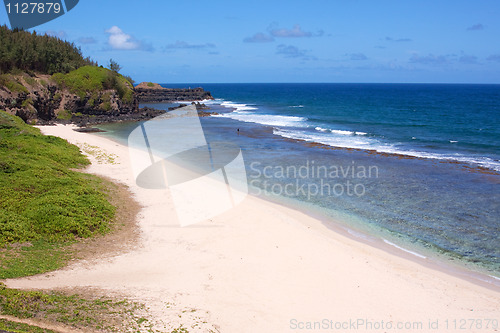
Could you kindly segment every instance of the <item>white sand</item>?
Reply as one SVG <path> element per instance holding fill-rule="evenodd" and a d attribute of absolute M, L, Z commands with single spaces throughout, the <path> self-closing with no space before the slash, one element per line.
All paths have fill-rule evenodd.
<path fill-rule="evenodd" d="M 72 143 L 98 146 L 102 151 L 116 155 L 116 165 L 93 159 L 88 172 L 105 176 L 128 185 L 138 201 L 144 206 L 137 219 L 142 232 L 141 248 L 100 262 L 76 263 L 63 270 L 39 276 L 7 281 L 8 287 L 25 288 L 92 287 L 123 293 L 146 303 L 155 317 L 162 320 L 171 329 L 183 324 L 190 332 L 206 332 L 210 330 L 224 332 L 287 332 L 338 331 L 355 331 L 350 324 L 358 323 L 358 331 L 439 332 L 494 332 L 493 328 L 486 329 L 488 319 L 500 320 L 500 294 L 498 290 L 488 289 L 459 278 L 353 240 L 326 228 L 318 221 L 299 212 L 250 196 L 238 207 L 211 220 L 189 227 L 179 228 L 173 206 L 166 191 L 142 189 L 136 186 L 129 167 L 127 147 L 98 136 L 74 132 L 71 126 L 42 127 L 44 134 L 60 136 Z M 298 329 L 300 325 L 319 321 L 325 325 L 322 330 Z M 417 329 L 396 328 L 401 325 L 417 325 Z M 467 329 L 459 329 L 465 319 Z M 471 325 L 470 319 L 480 320 Z M 435 327 L 429 327 L 430 320 Z"/>

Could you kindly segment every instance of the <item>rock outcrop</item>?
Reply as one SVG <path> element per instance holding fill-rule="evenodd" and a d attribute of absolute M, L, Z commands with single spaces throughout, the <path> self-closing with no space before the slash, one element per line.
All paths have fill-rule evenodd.
<path fill-rule="evenodd" d="M 115 73 L 115 80 L 121 80 L 121 86 L 114 83 L 118 88 L 112 89 L 96 88 L 89 90 L 90 84 L 84 85 L 87 81 L 100 82 L 100 75 L 106 79 L 110 74 L 108 70 L 95 67 L 86 67 L 70 73 L 71 77 L 66 80 L 64 76 L 28 73 L 0 75 L 0 109 L 22 118 L 25 122 L 33 124 L 48 124 L 56 122 L 67 123 L 71 122 L 82 126 L 107 122 L 120 121 L 148 120 L 166 111 L 149 108 L 139 109 L 139 102 L 159 102 L 196 101 L 213 99 L 210 93 L 202 88 L 188 89 L 168 89 L 154 83 L 142 83 L 134 89 L 124 78 Z M 205 105 L 198 102 L 196 106 L 198 110 L 207 109 Z M 104 80 L 102 86 L 107 86 Z"/>
<path fill-rule="evenodd" d="M 167 111 L 146 107 L 140 108 L 137 112 L 129 113 L 123 113 L 115 115 L 81 115 L 75 116 L 71 119 L 71 123 L 75 124 L 81 127 L 100 124 L 105 123 L 113 122 L 134 121 L 148 120 L 165 113 Z"/>
<path fill-rule="evenodd" d="M 3 74 L 0 84 L 0 109 L 4 110 L 23 119 L 26 123 L 39 124 L 47 124 L 55 121 L 66 122 L 78 117 L 83 118 L 103 117 L 110 118 L 117 117 L 138 112 L 138 102 L 133 93 L 130 94 L 131 98 L 127 101 L 120 97 L 116 89 L 106 89 L 86 94 L 76 94 L 54 80 L 52 76 L 47 75 L 22 73 L 17 75 Z"/>
<path fill-rule="evenodd" d="M 136 97 L 140 103 L 160 103 L 165 102 L 188 101 L 193 101 L 210 100 L 214 99 L 210 92 L 206 91 L 202 88 L 165 88 L 156 83 L 147 82 L 143 82 L 135 87 Z"/>

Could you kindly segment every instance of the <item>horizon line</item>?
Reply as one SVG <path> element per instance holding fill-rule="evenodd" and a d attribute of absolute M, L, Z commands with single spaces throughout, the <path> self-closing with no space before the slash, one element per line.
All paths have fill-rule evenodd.
<path fill-rule="evenodd" d="M 173 82 L 169 83 L 165 82 L 155 82 L 155 83 L 168 85 L 177 84 L 184 84 L 182 85 L 191 84 L 381 84 L 379 85 L 387 84 L 416 85 L 500 85 L 500 83 L 461 83 L 439 82 L 429 83 L 431 82 L 197 82 L 194 81 L 190 82 Z M 151 81 L 142 81 L 136 84 L 136 85 L 143 82 L 153 82 Z"/>

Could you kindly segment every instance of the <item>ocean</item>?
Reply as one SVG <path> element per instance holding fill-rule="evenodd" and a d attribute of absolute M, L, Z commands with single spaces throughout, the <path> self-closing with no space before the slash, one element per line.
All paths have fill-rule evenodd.
<path fill-rule="evenodd" d="M 319 217 L 326 224 L 340 225 L 356 237 L 373 237 L 420 257 L 435 257 L 499 278 L 500 271 L 500 85 L 392 84 L 177 84 L 164 87 L 204 86 L 216 99 L 204 102 L 218 115 L 200 118 L 207 142 L 220 145 L 226 143 L 237 144 L 243 151 L 250 193 L 299 209 Z M 102 134 L 124 142 L 137 123 L 122 123 L 99 126 L 108 132 Z M 173 104 L 147 104 L 154 107 L 166 109 Z"/>

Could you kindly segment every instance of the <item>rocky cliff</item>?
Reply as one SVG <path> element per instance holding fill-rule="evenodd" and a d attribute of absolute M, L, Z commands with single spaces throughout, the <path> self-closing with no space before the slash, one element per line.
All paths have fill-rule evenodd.
<path fill-rule="evenodd" d="M 178 88 L 174 89 L 161 87 L 159 84 L 148 82 L 143 82 L 135 87 L 136 97 L 140 103 L 172 102 L 179 101 L 193 101 L 210 100 L 214 99 L 210 92 L 206 91 L 202 88 L 184 88 L 186 89 Z"/>
<path fill-rule="evenodd" d="M 138 113 L 138 103 L 131 84 L 118 74 L 105 69 L 93 66 L 86 66 L 74 72 L 66 74 L 47 75 L 31 73 L 5 74 L 0 75 L 0 109 L 4 110 L 11 114 L 19 116 L 27 123 L 42 124 L 54 121 L 70 121 L 80 117 L 89 118 L 98 116 L 113 117 L 129 114 Z"/>
<path fill-rule="evenodd" d="M 134 120 L 142 120 L 149 119 L 165 112 L 148 108 L 138 109 L 139 102 L 159 102 L 196 101 L 213 99 L 210 93 L 202 88 L 186 89 L 168 89 L 154 83 L 142 83 L 134 89 L 131 83 L 125 78 L 117 73 L 101 67 L 93 66 L 85 66 L 66 74 L 57 73 L 53 75 L 20 72 L 0 75 L 0 110 L 4 110 L 11 114 L 21 117 L 26 122 L 32 124 L 46 124 L 54 122 L 72 122 L 80 125 L 84 125 L 115 121 Z"/>

